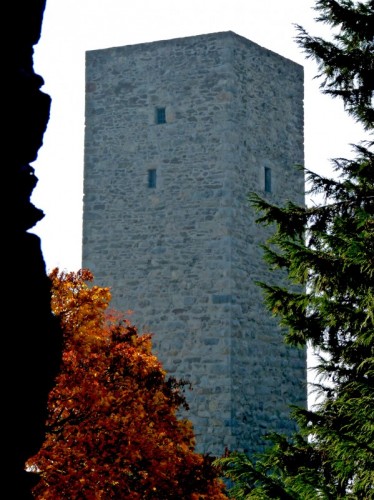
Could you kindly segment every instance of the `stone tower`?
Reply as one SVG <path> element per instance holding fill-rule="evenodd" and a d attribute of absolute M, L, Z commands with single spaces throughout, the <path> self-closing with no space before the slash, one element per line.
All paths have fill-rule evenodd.
<path fill-rule="evenodd" d="M 219 455 L 227 448 L 252 451 L 261 447 L 261 434 L 270 431 L 289 432 L 293 426 L 288 419 L 290 404 L 306 405 L 306 351 L 286 347 L 275 321 L 265 309 L 257 280 L 274 280 L 263 262 L 260 244 L 267 238 L 264 229 L 255 223 L 256 215 L 247 200 L 248 192 L 256 191 L 276 204 L 289 200 L 304 204 L 304 176 L 293 165 L 303 163 L 303 67 L 232 32 L 210 34 L 92 51 L 86 53 L 86 113 L 83 238 L 83 265 L 93 272 L 96 284 L 112 287 L 114 307 L 122 311 L 133 310 L 131 321 L 142 331 L 152 332 L 155 352 L 170 375 L 190 380 L 194 389 L 186 394 L 190 407 L 188 417 L 194 422 L 198 451 Z"/>

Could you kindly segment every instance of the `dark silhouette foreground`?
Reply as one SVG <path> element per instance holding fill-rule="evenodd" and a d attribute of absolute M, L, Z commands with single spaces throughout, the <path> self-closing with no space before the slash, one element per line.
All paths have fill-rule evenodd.
<path fill-rule="evenodd" d="M 31 203 L 30 198 L 38 180 L 30 163 L 36 160 L 48 122 L 51 98 L 40 90 L 44 82 L 33 70 L 33 47 L 39 41 L 45 4 L 45 0 L 13 0 L 3 6 L 3 20 L 8 26 L 9 34 L 3 49 L 6 53 L 3 76 L 3 103 L 5 110 L 2 130 L 3 144 L 3 192 L 2 198 L 3 208 L 2 232 L 3 260 L 3 302 L 2 367 L 2 462 L 1 471 L 2 491 L 7 491 L 8 498 L 20 500 L 32 498 L 31 489 L 38 477 L 24 470 L 24 461 L 39 449 L 44 439 L 47 396 L 56 375 L 60 357 L 60 333 L 50 309 L 50 282 L 47 276 L 39 238 L 28 232 L 45 214 Z"/>

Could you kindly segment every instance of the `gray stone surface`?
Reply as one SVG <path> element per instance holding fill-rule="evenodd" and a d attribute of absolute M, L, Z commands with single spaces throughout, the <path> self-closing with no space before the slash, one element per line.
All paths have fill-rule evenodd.
<path fill-rule="evenodd" d="M 92 51 L 86 53 L 86 115 L 83 237 L 83 266 L 93 271 L 97 285 L 112 286 L 113 306 L 122 311 L 133 310 L 131 318 L 141 331 L 152 331 L 155 350 L 169 374 L 191 381 L 194 390 L 186 392 L 190 408 L 188 415 L 195 427 L 198 451 L 219 455 L 227 448 L 251 451 L 261 448 L 261 434 L 273 430 L 288 432 L 293 428 L 288 418 L 290 404 L 306 405 L 306 351 L 286 347 L 275 321 L 264 308 L 261 291 L 255 280 L 275 280 L 264 265 L 260 245 L 266 238 L 265 229 L 255 223 L 256 215 L 247 200 L 248 193 L 254 190 L 277 204 L 289 200 L 304 204 L 304 176 L 293 165 L 303 163 L 303 67 L 232 32 L 210 34 Z M 272 188 L 270 193 L 264 191 L 264 168 L 271 168 Z M 167 123 L 155 124 L 156 110 L 165 107 Z M 148 187 L 148 172 L 156 169 L 157 181 L 155 189 Z"/>

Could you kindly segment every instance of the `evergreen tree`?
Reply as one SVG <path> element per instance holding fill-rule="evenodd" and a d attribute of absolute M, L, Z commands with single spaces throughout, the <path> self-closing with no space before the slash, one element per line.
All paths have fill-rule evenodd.
<path fill-rule="evenodd" d="M 267 306 L 286 330 L 285 342 L 294 346 L 312 345 L 317 355 L 319 382 L 314 384 L 319 397 L 318 403 L 310 410 L 294 407 L 293 414 L 299 431 L 290 437 L 274 434 L 268 436 L 272 446 L 256 457 L 248 457 L 240 453 L 231 453 L 215 462 L 234 483 L 229 495 L 235 498 L 320 499 L 374 499 L 374 233 L 374 167 L 373 140 L 369 139 L 353 147 L 353 159 L 336 158 L 332 161 L 336 174 L 331 180 L 307 170 L 305 172 L 311 195 L 319 195 L 322 200 L 317 206 L 302 207 L 289 203 L 283 207 L 274 206 L 253 193 L 249 200 L 259 212 L 259 223 L 276 227 L 265 248 L 265 258 L 272 269 L 285 269 L 290 286 L 282 287 L 261 283 Z M 332 26 L 332 42 L 310 36 L 298 25 L 297 43 L 318 63 L 322 92 L 342 99 L 346 110 L 372 136 L 374 119 L 373 98 L 374 74 L 374 1 L 354 2 L 350 0 L 318 0 L 316 4 L 317 20 Z"/>

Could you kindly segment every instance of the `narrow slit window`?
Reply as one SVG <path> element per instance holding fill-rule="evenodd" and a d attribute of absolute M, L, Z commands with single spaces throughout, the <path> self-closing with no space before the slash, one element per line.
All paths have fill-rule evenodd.
<path fill-rule="evenodd" d="M 156 169 L 152 169 L 148 170 L 148 187 L 151 188 L 156 188 L 157 176 L 157 174 Z"/>
<path fill-rule="evenodd" d="M 156 108 L 156 122 L 157 124 L 161 124 L 166 123 L 166 108 L 164 107 L 159 107 L 161 108 Z"/>
<path fill-rule="evenodd" d="M 267 167 L 265 167 L 264 170 L 264 188 L 265 192 L 271 193 L 272 191 L 272 183 L 271 172 L 271 168 Z"/>

